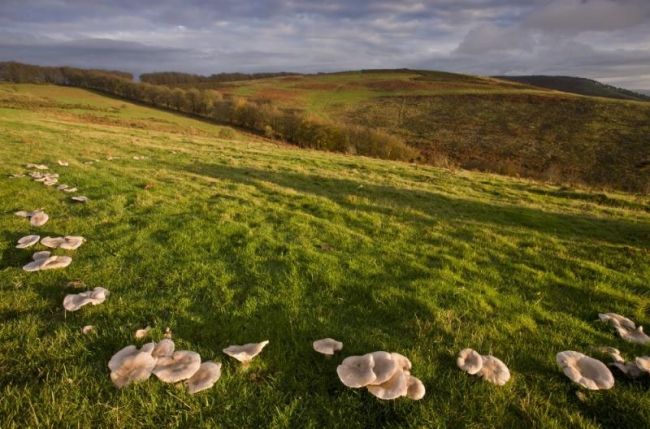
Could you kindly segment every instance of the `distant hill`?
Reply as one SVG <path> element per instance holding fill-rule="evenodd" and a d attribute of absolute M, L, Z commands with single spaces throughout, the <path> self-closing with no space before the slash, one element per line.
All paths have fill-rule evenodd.
<path fill-rule="evenodd" d="M 495 76 L 495 78 L 521 83 L 544 88 L 583 95 L 620 99 L 640 101 L 650 101 L 649 95 L 624 89 L 609 85 L 590 79 L 580 77 L 562 76 L 553 76 L 534 75 L 530 76 Z"/>

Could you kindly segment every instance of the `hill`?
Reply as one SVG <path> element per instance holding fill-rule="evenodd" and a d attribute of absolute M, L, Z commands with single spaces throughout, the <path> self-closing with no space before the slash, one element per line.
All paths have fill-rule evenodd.
<path fill-rule="evenodd" d="M 497 79 L 428 71 L 394 70 L 390 71 L 368 71 L 298 76 L 204 85 L 229 95 L 242 97 L 262 104 L 271 103 L 341 124 L 370 127 L 398 137 L 420 152 L 419 160 L 428 164 L 450 166 L 546 180 L 647 193 L 650 189 L 650 173 L 645 166 L 650 159 L 650 146 L 646 137 L 650 134 L 650 103 L 578 96 Z"/>
<path fill-rule="evenodd" d="M 65 86 L 0 84 L 0 286 L 0 427 L 123 427 L 535 427 L 634 428 L 650 426 L 649 380 L 617 378 L 614 389 L 604 392 L 578 391 L 556 366 L 555 353 L 572 348 L 593 355 L 595 346 L 616 346 L 629 358 L 647 353 L 647 349 L 623 341 L 596 319 L 599 312 L 616 311 L 646 326 L 649 322 L 650 212 L 648 198 L 617 192 L 594 192 L 475 172 L 455 171 L 274 144 L 229 128 Z M 203 358 L 223 362 L 222 377 L 211 390 L 195 395 L 154 379 L 117 390 L 110 381 L 107 362 L 122 346 L 160 340 L 170 326 L 177 349 L 196 350 Z M 428 394 L 420 401 L 381 402 L 364 391 L 345 388 L 335 374 L 341 358 L 375 350 L 398 351 L 413 360 L 412 373 L 424 382 Z M 17 239 L 32 232 L 42 236 L 83 235 L 88 241 L 76 251 L 54 251 L 72 256 L 72 265 L 62 270 L 24 272 L 21 268 L 41 246 L 24 250 L 14 248 Z M 512 380 L 499 388 L 457 370 L 454 355 L 465 346 L 496 355 L 510 367 Z M 43 163 L 90 200 L 87 204 L 72 203 L 69 195 L 25 177 L 9 178 L 12 173 L 24 173 L 28 162 Z M 65 314 L 62 307 L 63 296 L 99 286 L 112 292 L 105 303 Z M 225 346 L 263 340 L 271 343 L 246 369 L 220 352 Z M 311 350 L 312 340 L 330 336 L 344 342 L 343 354 L 327 359 Z M 12 213 L 42 207 L 51 217 L 39 230 Z M 148 340 L 133 340 L 135 329 L 152 326 Z M 84 325 L 95 325 L 94 334 L 81 334 Z"/>
<path fill-rule="evenodd" d="M 534 75 L 530 76 L 494 76 L 499 79 L 512 81 L 554 90 L 583 95 L 619 99 L 638 101 L 650 101 L 650 97 L 645 94 L 620 88 L 590 79 L 580 77 L 562 76 L 553 76 Z"/>

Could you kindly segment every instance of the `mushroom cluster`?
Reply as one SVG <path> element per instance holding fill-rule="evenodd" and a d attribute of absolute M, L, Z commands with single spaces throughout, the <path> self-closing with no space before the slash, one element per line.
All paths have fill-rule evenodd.
<path fill-rule="evenodd" d="M 147 380 L 153 374 L 161 381 L 167 383 L 177 383 L 183 381 L 187 388 L 189 393 L 193 394 L 210 388 L 217 382 L 221 375 L 221 363 L 208 361 L 202 363 L 200 355 L 196 352 L 184 350 L 176 351 L 174 342 L 170 339 L 164 339 L 157 343 L 153 342 L 146 344 L 139 349 L 135 345 L 130 345 L 120 350 L 110 359 L 108 366 L 111 372 L 109 376 L 116 387 L 121 388 L 135 382 Z"/>
<path fill-rule="evenodd" d="M 650 356 L 645 356 L 637 357 L 627 362 L 618 349 L 611 347 L 602 347 L 597 349 L 600 352 L 610 357 L 612 361 L 606 365 L 612 368 L 615 368 L 624 375 L 630 378 L 637 378 L 643 375 L 650 374 Z"/>
<path fill-rule="evenodd" d="M 78 248 L 86 241 L 84 237 L 80 236 L 51 237 L 48 236 L 41 239 L 40 243 L 45 246 L 54 249 L 59 248 L 67 250 L 75 250 Z"/>
<path fill-rule="evenodd" d="M 650 336 L 644 333 L 642 325 L 637 327 L 633 321 L 625 317 L 615 313 L 602 313 L 598 315 L 600 320 L 613 326 L 621 338 L 627 341 L 639 344 L 646 344 L 650 342 Z"/>
<path fill-rule="evenodd" d="M 28 174 L 34 181 L 42 183 L 47 186 L 52 186 L 58 183 L 59 175 L 58 173 L 42 173 L 38 171 L 34 171 Z"/>
<path fill-rule="evenodd" d="M 63 304 L 65 310 L 72 312 L 79 310 L 82 307 L 88 304 L 97 305 L 103 303 L 110 293 L 107 289 L 101 287 L 97 287 L 92 290 L 83 292 L 76 294 L 69 294 L 64 297 Z"/>
<path fill-rule="evenodd" d="M 32 211 L 26 211 L 22 210 L 14 213 L 16 216 L 23 217 L 29 219 L 31 225 L 35 227 L 39 227 L 45 224 L 49 220 L 49 216 L 41 209 L 39 209 Z"/>
<path fill-rule="evenodd" d="M 365 388 L 373 395 L 380 399 L 389 400 L 405 397 L 415 400 L 421 400 L 425 394 L 425 388 L 422 382 L 410 373 L 412 366 L 409 359 L 398 353 L 391 353 L 384 351 L 376 351 L 360 356 L 350 356 L 344 359 L 337 369 L 338 377 L 345 386 L 352 388 Z"/>
<path fill-rule="evenodd" d="M 67 256 L 53 255 L 48 251 L 40 251 L 33 254 L 32 261 L 23 266 L 23 271 L 32 272 L 44 270 L 64 268 L 71 264 L 72 259 Z"/>
<path fill-rule="evenodd" d="M 508 367 L 499 359 L 491 355 L 481 355 L 471 348 L 467 348 L 460 351 L 457 357 L 456 363 L 459 368 L 471 375 L 476 375 L 493 384 L 501 386 L 507 383 L 511 376 Z"/>

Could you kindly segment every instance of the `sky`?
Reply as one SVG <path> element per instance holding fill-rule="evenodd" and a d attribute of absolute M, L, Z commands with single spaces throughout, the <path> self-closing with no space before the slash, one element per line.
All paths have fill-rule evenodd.
<path fill-rule="evenodd" d="M 137 74 L 154 71 L 178 71 L 196 73 L 289 71 L 294 72 L 320 72 L 374 68 L 419 68 L 485 75 L 541 74 L 582 76 L 630 89 L 650 89 L 650 0 L 253 0 L 0 0 L 0 61 L 11 60 L 43 65 L 57 65 L 124 70 Z"/>

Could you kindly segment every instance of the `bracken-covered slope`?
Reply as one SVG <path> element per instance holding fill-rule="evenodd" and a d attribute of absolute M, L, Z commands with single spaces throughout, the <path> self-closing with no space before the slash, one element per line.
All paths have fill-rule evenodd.
<path fill-rule="evenodd" d="M 465 168 L 567 183 L 583 183 L 594 187 L 613 188 L 645 193 L 650 192 L 650 103 L 579 96 L 497 79 L 439 72 L 403 70 L 368 71 L 295 76 L 207 85 L 223 92 L 261 101 L 269 101 L 287 108 L 298 109 L 340 123 L 372 127 L 400 137 L 419 150 L 423 161 L 435 165 L 454 165 Z"/>
<path fill-rule="evenodd" d="M 579 391 L 556 366 L 555 353 L 571 349 L 594 355 L 596 346 L 615 346 L 628 358 L 649 353 L 646 348 L 626 343 L 596 319 L 599 312 L 612 311 L 649 325 L 650 217 L 648 198 L 613 192 L 592 192 L 487 174 L 457 171 L 308 150 L 260 141 L 232 130 L 71 88 L 27 85 L 0 85 L 0 394 L 0 428 L 47 427 L 391 427 L 532 427 L 637 428 L 650 426 L 648 378 L 631 381 L 618 377 L 614 389 L 604 392 Z M 198 351 L 203 359 L 223 362 L 222 377 L 213 388 L 194 396 L 154 378 L 118 391 L 111 383 L 107 363 L 114 353 L 126 345 L 160 340 L 167 326 L 171 328 L 178 349 Z M 337 378 L 336 367 L 343 357 L 378 350 L 400 352 L 413 361 L 412 374 L 424 382 L 428 394 L 420 401 L 381 402 L 364 390 L 347 389 Z M 25 273 L 21 268 L 41 246 L 21 251 L 13 246 L 20 237 L 34 233 L 44 236 L 83 235 L 88 241 L 76 251 L 55 251 L 73 257 L 66 269 Z M 467 346 L 499 357 L 511 368 L 512 381 L 498 388 L 456 369 L 455 354 Z M 43 163 L 89 198 L 88 204 L 71 203 L 70 195 L 23 177 L 10 179 L 9 174 L 24 172 L 28 163 Z M 112 292 L 103 304 L 65 314 L 62 305 L 64 295 L 101 286 Z M 247 369 L 220 352 L 225 346 L 271 340 Z M 312 351 L 312 340 L 330 336 L 345 343 L 342 354 L 329 359 Z M 38 230 L 13 212 L 43 207 L 51 218 Z M 152 326 L 148 339 L 134 340 L 135 330 Z M 84 325 L 95 325 L 94 334 L 81 334 Z"/>

